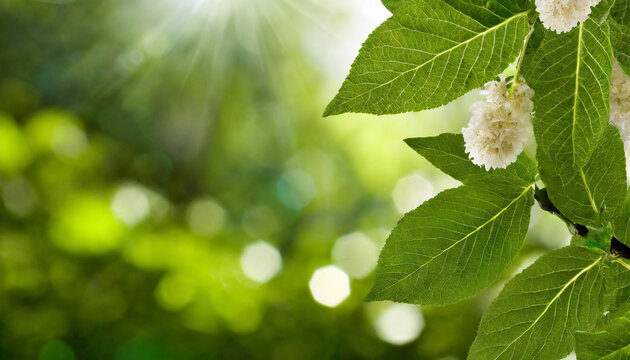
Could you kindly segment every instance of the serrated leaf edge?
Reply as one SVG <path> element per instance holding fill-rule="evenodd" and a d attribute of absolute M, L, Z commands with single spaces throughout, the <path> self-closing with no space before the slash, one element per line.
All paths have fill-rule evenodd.
<path fill-rule="evenodd" d="M 545 308 L 541 313 L 528 328 L 523 331 L 520 335 L 507 345 L 505 346 L 504 350 L 495 357 L 495 360 L 497 359 L 506 351 L 517 341 L 524 335 L 532 329 L 544 315 L 549 309 L 552 305 L 563 293 L 572 283 L 576 282 L 578 278 L 584 274 L 589 271 L 599 263 L 604 257 L 604 254 L 596 259 L 593 263 L 582 270 L 566 283 L 562 288 L 549 302 Z"/>
<path fill-rule="evenodd" d="M 384 292 L 390 289 L 408 278 L 440 256 L 452 248 L 471 236 L 476 233 L 495 220 L 515 203 L 521 199 L 532 187 L 535 184 L 533 183 L 525 187 L 523 191 L 506 206 L 499 211 L 491 218 L 481 225 L 476 228 L 465 236 L 455 242 L 431 258 L 402 278 L 397 280 L 391 284 L 387 287 L 380 290 L 376 294 Z"/>
<path fill-rule="evenodd" d="M 329 106 L 325 111 L 323 115 L 324 117 L 338 114 L 335 109 L 341 107 L 347 103 L 365 95 L 382 87 L 390 84 L 405 74 L 412 72 L 417 71 L 426 65 L 434 61 L 439 57 L 452 51 L 453 51 L 463 45 L 467 44 L 480 37 L 482 37 L 489 33 L 498 29 L 514 20 L 530 14 L 534 9 L 530 9 L 516 14 L 506 19 L 497 25 L 493 26 L 462 42 L 437 54 L 430 59 L 419 65 L 414 68 L 404 71 L 388 81 L 354 96 L 332 107 Z"/>

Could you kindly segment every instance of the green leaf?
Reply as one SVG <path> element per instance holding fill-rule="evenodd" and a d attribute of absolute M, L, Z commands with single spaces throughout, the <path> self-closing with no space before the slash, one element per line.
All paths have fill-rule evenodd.
<path fill-rule="evenodd" d="M 611 240 L 613 236 L 613 231 L 611 223 L 604 227 L 600 229 L 591 229 L 586 235 L 586 243 L 587 247 L 595 247 L 607 252 L 611 249 Z"/>
<path fill-rule="evenodd" d="M 624 27 L 613 21 L 610 22 L 611 34 L 611 41 L 615 57 L 618 63 L 625 73 L 630 76 L 630 27 Z"/>
<path fill-rule="evenodd" d="M 625 190 L 625 157 L 622 142 L 617 130 L 608 124 L 609 116 L 610 74 L 612 70 L 612 54 L 607 25 L 601 26 L 589 19 L 570 32 L 562 35 L 546 32 L 542 43 L 536 52 L 525 59 L 524 75 L 535 92 L 534 100 L 535 106 L 534 128 L 537 144 L 537 158 L 541 178 L 547 187 L 552 201 L 565 216 L 577 223 L 601 227 L 621 205 Z"/>
<path fill-rule="evenodd" d="M 363 46 L 338 94 L 328 106 L 324 115 L 333 115 L 348 112 L 356 112 L 378 114 L 389 114 L 423 110 L 443 105 L 492 79 L 515 60 L 529 31 L 528 16 L 531 10 L 514 14 L 490 26 L 485 25 L 452 5 L 440 0 L 409 0 L 373 32 Z"/>
<path fill-rule="evenodd" d="M 611 41 L 613 48 L 615 57 L 620 66 L 626 74 L 630 75 L 630 0 L 616 0 L 616 1 L 610 13 Z"/>
<path fill-rule="evenodd" d="M 621 309 L 623 309 L 630 299 L 630 269 L 623 259 L 616 259 L 607 263 L 604 269 L 604 275 L 606 299 L 606 310 L 614 314 Z"/>
<path fill-rule="evenodd" d="M 388 238 L 379 258 L 374 285 L 366 300 L 389 300 L 427 305 L 442 305 L 454 303 L 476 293 L 496 281 L 519 251 L 528 227 L 531 207 L 533 203 L 533 186 L 517 187 L 485 181 L 481 183 L 447 190 L 405 215 Z"/>
<path fill-rule="evenodd" d="M 618 240 L 626 245 L 630 246 L 630 192 L 627 192 L 626 195 L 625 200 L 621 209 L 615 216 L 613 219 L 613 232 L 615 236 Z"/>
<path fill-rule="evenodd" d="M 383 5 L 391 12 L 395 12 L 398 8 L 404 5 L 408 0 L 382 0 Z"/>
<path fill-rule="evenodd" d="M 480 23 L 485 25 L 491 27 L 502 21 L 503 19 L 508 18 L 515 14 L 526 10 L 531 7 L 528 0 L 448 0 L 447 3 L 458 10 L 468 15 L 476 20 Z"/>
<path fill-rule="evenodd" d="M 512 182 L 516 184 L 526 186 L 534 182 L 537 171 L 536 164 L 524 153 L 521 154 L 516 162 L 510 165 L 505 169 L 495 169 L 487 171 L 471 162 L 465 151 L 465 144 L 462 134 L 453 134 L 445 133 L 435 137 L 414 138 L 406 139 L 405 142 L 414 150 L 424 157 L 442 171 L 465 184 L 476 182 L 485 179 L 503 179 L 508 182 Z"/>
<path fill-rule="evenodd" d="M 612 69 L 612 52 L 607 25 L 601 26 L 589 19 L 566 34 L 558 35 L 550 31 L 546 32 L 543 42 L 533 56 L 525 58 L 524 72 L 527 82 L 534 91 L 535 115 L 534 128 L 539 151 L 552 155 L 557 159 L 555 167 L 569 167 L 573 164 L 582 167 L 588 160 L 597 143 L 600 134 L 608 122 L 609 115 L 610 76 Z"/>
<path fill-rule="evenodd" d="M 616 0 L 615 3 L 610 12 L 610 17 L 619 24 L 627 28 L 630 28 L 630 0 Z"/>
<path fill-rule="evenodd" d="M 589 18 L 601 24 L 603 22 L 607 19 L 610 13 L 612 8 L 616 1 L 614 0 L 601 0 L 598 5 L 593 8 Z"/>
<path fill-rule="evenodd" d="M 577 344 L 576 349 L 576 355 L 578 360 L 625 360 L 630 359 L 630 311 L 623 316 L 615 319 L 603 330 L 598 332 L 577 332 L 575 336 Z"/>
<path fill-rule="evenodd" d="M 579 247 L 566 247 L 546 254 L 508 283 L 483 316 L 476 338 L 469 352 L 468 360 L 497 360 L 501 359 L 518 360 L 561 359 L 573 350 L 575 343 L 573 335 L 577 330 L 593 330 L 602 315 L 600 303 L 603 278 L 602 274 L 603 254 Z"/>
<path fill-rule="evenodd" d="M 530 4 L 528 0 L 449 0 L 448 4 L 474 18 L 481 23 L 488 25 L 487 21 L 490 21 L 490 26 L 499 22 L 501 18 L 505 18 L 527 9 Z M 404 5 L 414 0 L 381 0 L 385 7 L 393 13 Z"/>
<path fill-rule="evenodd" d="M 563 214 L 575 223 L 597 227 L 601 227 L 614 218 L 621 211 L 626 190 L 625 156 L 623 144 L 618 131 L 614 126 L 608 124 L 606 130 L 600 138 L 599 143 L 589 161 L 582 169 L 574 165 L 570 168 L 562 167 L 561 159 L 553 154 L 549 154 L 539 150 L 537 154 L 540 175 L 546 186 L 552 202 Z"/>

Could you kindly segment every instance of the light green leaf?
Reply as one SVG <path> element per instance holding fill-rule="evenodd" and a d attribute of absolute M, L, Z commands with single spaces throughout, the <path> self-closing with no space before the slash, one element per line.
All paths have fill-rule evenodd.
<path fill-rule="evenodd" d="M 602 316 L 600 305 L 602 282 L 602 260 L 605 255 L 580 247 L 566 247 L 546 254 L 508 283 L 483 316 L 476 338 L 469 352 L 468 360 L 497 360 L 501 359 L 518 360 L 552 360 L 561 359 L 573 350 L 575 343 L 573 335 L 578 330 L 592 331 Z"/>
<path fill-rule="evenodd" d="M 522 11 L 526 10 L 532 6 L 529 0 L 448 0 L 447 3 L 456 9 L 470 16 L 481 23 L 488 26 L 492 26 L 502 20 Z M 415 0 L 381 0 L 385 7 L 393 13 L 404 5 L 414 1 Z"/>
<path fill-rule="evenodd" d="M 535 115 L 534 126 L 538 150 L 553 156 L 557 163 L 554 167 L 569 168 L 574 164 L 581 168 L 587 163 L 609 118 L 610 75 L 612 70 L 612 52 L 607 24 L 602 26 L 589 19 L 566 34 L 558 35 L 550 31 L 546 33 L 540 48 L 531 56 L 525 58 L 524 73 L 528 83 L 534 91 Z"/>
<path fill-rule="evenodd" d="M 350 112 L 379 114 L 389 114 L 423 110 L 443 105 L 492 79 L 515 60 L 530 29 L 528 19 L 529 10 L 514 14 L 490 26 L 482 24 L 476 19 L 441 0 L 408 0 L 387 20 L 373 32 L 363 46 L 338 94 L 328 106 L 325 112 L 325 116 Z"/>
<path fill-rule="evenodd" d="M 391 12 L 395 12 L 398 8 L 404 5 L 408 0 L 382 0 L 383 5 Z"/>
<path fill-rule="evenodd" d="M 577 332 L 575 336 L 577 341 L 576 354 L 578 360 L 626 360 L 630 359 L 630 311 L 624 315 L 615 319 L 602 331 L 596 332 Z"/>
<path fill-rule="evenodd" d="M 531 184 L 526 187 L 517 187 L 485 182 L 445 191 L 404 216 L 388 238 L 379 259 L 374 285 L 366 300 L 389 300 L 427 305 L 441 305 L 450 304 L 471 296 L 496 281 L 519 251 L 528 227 L 531 207 L 533 203 L 533 190 Z"/>
<path fill-rule="evenodd" d="M 471 162 L 465 151 L 465 144 L 462 134 L 453 134 L 445 133 L 435 137 L 416 138 L 406 139 L 405 142 L 413 149 L 442 171 L 465 184 L 479 181 L 483 179 L 504 179 L 504 181 L 524 186 L 533 183 L 537 172 L 536 164 L 524 153 L 521 154 L 516 162 L 510 165 L 505 169 L 495 169 L 487 171 Z"/>
<path fill-rule="evenodd" d="M 623 144 L 618 131 L 613 125 L 607 125 L 606 130 L 600 140 L 591 158 L 582 169 L 574 165 L 570 168 L 563 167 L 562 160 L 557 155 L 539 150 L 537 154 L 540 175 L 546 186 L 552 203 L 566 216 L 575 223 L 597 227 L 603 226 L 620 212 L 626 192 L 625 156 Z M 564 161 L 571 162 L 570 158 Z"/>

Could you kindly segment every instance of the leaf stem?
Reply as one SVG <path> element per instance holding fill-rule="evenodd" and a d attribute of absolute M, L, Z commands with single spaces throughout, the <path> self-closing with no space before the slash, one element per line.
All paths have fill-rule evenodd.
<path fill-rule="evenodd" d="M 615 259 L 615 261 L 619 263 L 623 266 L 628 270 L 630 270 L 630 265 L 628 264 L 624 261 L 619 258 Z"/>
<path fill-rule="evenodd" d="M 630 257 L 630 247 L 621 242 L 615 237 L 613 236 L 611 240 L 610 247 L 610 253 L 615 257 L 617 257 L 629 259 Z"/>
<path fill-rule="evenodd" d="M 513 89 L 517 88 L 520 81 L 519 81 L 521 69 L 523 62 L 523 61 L 529 40 L 534 31 L 534 26 L 531 26 L 530 32 L 526 35 L 517 63 L 516 70 L 513 80 L 512 85 L 509 91 L 510 95 L 512 93 Z"/>

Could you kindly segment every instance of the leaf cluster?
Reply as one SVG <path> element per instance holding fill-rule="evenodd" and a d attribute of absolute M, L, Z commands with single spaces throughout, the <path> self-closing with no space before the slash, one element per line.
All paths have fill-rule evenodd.
<path fill-rule="evenodd" d="M 627 187 L 624 146 L 618 130 L 609 123 L 613 58 L 630 75 L 630 0 L 604 0 L 594 7 L 590 18 L 566 33 L 558 34 L 544 28 L 539 21 L 533 0 L 382 0 L 393 15 L 368 37 L 340 90 L 325 111 L 325 116 L 351 112 L 386 114 L 418 111 L 442 106 L 489 81 L 515 62 L 517 71 L 535 92 L 533 123 L 536 146 L 536 160 L 523 153 L 508 168 L 486 171 L 469 161 L 461 134 L 443 134 L 437 137 L 406 139 L 408 145 L 438 168 L 463 184 L 459 187 L 442 192 L 405 215 L 391 233 L 381 253 L 374 285 L 366 300 L 389 300 L 426 305 L 449 305 L 474 295 L 498 281 L 520 250 L 529 226 L 530 210 L 536 199 L 542 208 L 560 217 L 576 237 L 570 246 L 549 252 L 508 282 L 483 317 L 468 359 L 561 359 L 575 349 L 579 360 L 602 359 L 630 359 L 630 268 L 623 259 L 630 253 L 630 201 L 626 201 Z M 544 190 L 536 186 L 538 178 L 544 185 Z"/>

